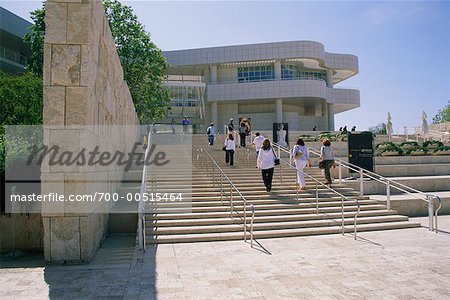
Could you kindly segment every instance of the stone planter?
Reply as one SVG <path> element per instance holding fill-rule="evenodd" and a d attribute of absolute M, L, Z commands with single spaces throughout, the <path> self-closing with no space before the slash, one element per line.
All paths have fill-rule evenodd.
<path fill-rule="evenodd" d="M 438 151 L 433 153 L 433 155 L 450 155 L 450 150 L 440 150 Z"/>
<path fill-rule="evenodd" d="M 397 152 L 399 151 L 387 151 L 382 153 L 381 152 L 381 156 L 399 156 L 401 155 Z"/>
<path fill-rule="evenodd" d="M 426 152 L 425 152 L 421 150 L 416 150 L 418 151 L 414 151 L 410 152 L 410 155 L 413 156 L 422 156 L 427 155 Z"/>

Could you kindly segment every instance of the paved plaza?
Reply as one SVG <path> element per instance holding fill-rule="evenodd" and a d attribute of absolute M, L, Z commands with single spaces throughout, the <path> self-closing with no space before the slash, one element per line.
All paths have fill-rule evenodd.
<path fill-rule="evenodd" d="M 17 260 L 3 258 L 0 273 L 0 299 L 45 299 L 49 297 L 55 299 L 91 298 L 132 299 L 352 299 L 450 299 L 450 216 L 442 216 L 440 220 L 441 232 L 436 234 L 422 228 L 361 233 L 357 242 L 350 235 L 336 235 L 260 240 L 264 249 L 253 249 L 243 242 L 226 242 L 160 245 L 152 247 L 144 254 L 134 249 L 135 238 L 131 236 L 115 236 L 106 240 L 91 264 L 64 266 L 44 266 L 40 257 L 27 257 Z M 419 220 L 426 226 L 427 218 L 411 219 Z"/>

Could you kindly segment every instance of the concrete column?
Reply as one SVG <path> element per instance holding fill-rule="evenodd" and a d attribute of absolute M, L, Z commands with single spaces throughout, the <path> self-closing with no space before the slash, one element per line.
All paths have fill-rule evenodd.
<path fill-rule="evenodd" d="M 218 122 L 218 103 L 216 102 L 212 102 L 211 105 L 211 122 L 214 123 L 215 127 L 215 128 L 219 129 L 220 128 Z"/>
<path fill-rule="evenodd" d="M 332 78 L 333 74 L 333 69 L 331 69 L 327 68 L 326 76 L 327 78 L 327 87 L 332 88 L 333 86 Z"/>
<path fill-rule="evenodd" d="M 278 61 L 275 61 L 274 65 L 274 69 L 275 79 L 281 79 L 281 61 L 277 60 Z"/>
<path fill-rule="evenodd" d="M 276 108 L 276 122 L 281 123 L 283 122 L 283 109 L 282 100 L 283 99 L 279 98 L 277 99 L 275 104 Z"/>
<path fill-rule="evenodd" d="M 323 115 L 322 110 L 322 101 L 316 101 L 315 106 L 315 117 L 321 117 Z"/>
<path fill-rule="evenodd" d="M 217 83 L 217 66 L 215 65 L 210 65 L 210 83 Z"/>
<path fill-rule="evenodd" d="M 327 107 L 328 125 L 328 130 L 330 131 L 334 131 L 334 104 L 330 103 L 327 103 Z"/>

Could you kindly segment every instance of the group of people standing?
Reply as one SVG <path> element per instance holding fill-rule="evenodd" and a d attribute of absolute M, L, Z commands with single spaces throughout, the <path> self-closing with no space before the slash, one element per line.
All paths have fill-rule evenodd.
<path fill-rule="evenodd" d="M 256 150 L 256 154 L 257 158 L 256 167 L 261 170 L 263 181 L 267 192 L 271 192 L 274 170 L 276 161 L 278 158 L 271 144 L 270 140 L 261 135 L 259 132 L 256 132 L 255 137 L 252 143 Z M 297 170 L 297 188 L 304 191 L 306 188 L 306 184 L 304 176 L 304 168 L 312 166 L 310 161 L 309 150 L 303 139 L 299 138 L 291 153 L 293 159 Z M 325 176 L 327 185 L 331 185 L 332 181 L 330 169 L 335 166 L 334 160 L 335 160 L 333 149 L 332 149 L 330 140 L 325 139 L 320 150 L 319 167 L 324 169 Z M 233 159 L 236 146 L 233 133 L 229 133 L 226 138 L 224 143 L 225 157 L 225 162 L 231 166 L 235 165 Z"/>

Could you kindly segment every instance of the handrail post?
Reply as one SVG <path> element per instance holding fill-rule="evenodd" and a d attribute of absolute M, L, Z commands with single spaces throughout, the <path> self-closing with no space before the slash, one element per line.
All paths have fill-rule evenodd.
<path fill-rule="evenodd" d="M 387 204 L 387 208 L 390 212 L 391 208 L 391 202 L 390 185 L 390 181 L 387 181 L 386 188 Z"/>
<path fill-rule="evenodd" d="M 213 177 L 213 188 L 215 191 L 215 166 L 213 163 L 212 167 Z"/>
<path fill-rule="evenodd" d="M 339 178 L 339 184 L 341 184 L 342 180 L 342 165 L 341 160 L 338 160 L 338 164 Z"/>
<path fill-rule="evenodd" d="M 318 211 L 318 203 L 319 195 L 318 184 L 316 181 L 316 214 L 320 213 Z"/>
<path fill-rule="evenodd" d="M 363 196 L 364 194 L 364 188 L 363 173 L 362 168 L 359 168 L 360 180 L 360 196 Z"/>
<path fill-rule="evenodd" d="M 436 233 L 438 233 L 438 213 L 439 207 L 438 207 L 435 212 L 434 216 L 435 218 L 434 217 L 435 223 L 435 228 L 434 228 Z M 434 201 L 434 198 L 437 196 L 434 196 L 433 199 Z"/>
<path fill-rule="evenodd" d="M 282 164 L 280 160 L 280 166 L 279 164 L 280 168 L 280 186 L 284 185 L 283 184 L 283 180 L 282 169 Z"/>
<path fill-rule="evenodd" d="M 223 202 L 223 175 L 221 171 L 220 176 L 220 187 L 221 191 L 220 198 L 222 204 Z"/>
<path fill-rule="evenodd" d="M 434 224 L 433 220 L 434 214 L 433 202 L 433 198 L 429 195 L 427 195 L 428 202 L 428 206 L 429 222 L 429 230 L 432 231 L 434 230 Z"/>
<path fill-rule="evenodd" d="M 251 204 L 252 216 L 250 227 L 250 231 L 251 247 L 253 247 L 253 229 L 254 217 L 255 213 L 254 206 L 255 205 Z"/>
<path fill-rule="evenodd" d="M 247 234 L 246 236 L 247 230 L 247 222 L 246 218 L 247 212 L 246 208 L 247 208 L 246 202 L 243 198 L 242 201 L 243 199 L 244 211 L 244 239 L 245 243 L 247 239 Z"/>
<path fill-rule="evenodd" d="M 341 197 L 341 208 L 342 224 L 342 234 L 343 236 L 345 232 L 344 225 L 344 199 L 345 198 Z"/>
<path fill-rule="evenodd" d="M 231 215 L 231 219 L 233 219 L 233 209 L 234 211 L 233 202 L 233 191 L 231 183 L 230 185 L 230 203 Z"/>

